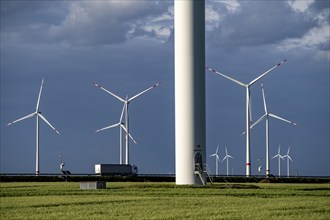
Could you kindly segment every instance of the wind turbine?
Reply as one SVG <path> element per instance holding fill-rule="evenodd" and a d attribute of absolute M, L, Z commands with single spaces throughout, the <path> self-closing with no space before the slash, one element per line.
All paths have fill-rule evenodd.
<path fill-rule="evenodd" d="M 297 124 L 293 122 L 268 112 L 265 95 L 263 84 L 261 84 L 262 90 L 263 99 L 265 114 L 258 119 L 250 128 L 251 129 L 256 125 L 262 121 L 264 119 L 266 119 L 266 176 L 268 177 L 270 173 L 269 154 L 269 117 L 270 117 L 283 121 L 287 123 L 292 124 L 296 126 Z"/>
<path fill-rule="evenodd" d="M 228 171 L 229 163 L 228 165 L 229 158 L 234 158 L 232 156 L 228 154 L 227 149 L 227 147 L 225 147 L 226 154 L 222 161 L 223 162 L 225 160 L 227 160 L 227 177 L 228 175 Z"/>
<path fill-rule="evenodd" d="M 218 154 L 219 144 L 218 146 L 215 153 L 210 155 L 210 157 L 214 157 L 213 156 L 217 159 L 215 159 L 216 163 L 216 176 L 218 176 L 218 165 L 220 161 L 220 159 Z"/>
<path fill-rule="evenodd" d="M 42 91 L 44 80 L 43 78 L 42 80 L 38 98 L 35 112 L 9 123 L 6 125 L 8 126 L 23 120 L 31 117 L 36 116 L 36 175 L 40 174 L 39 173 L 39 117 L 51 127 L 56 133 L 60 135 L 59 131 L 56 130 L 55 127 L 52 126 L 50 122 L 47 121 L 47 120 L 42 114 L 39 110 L 40 99 Z"/>
<path fill-rule="evenodd" d="M 290 171 L 290 165 L 289 167 L 290 161 L 293 162 L 293 161 L 289 154 L 290 150 L 290 145 L 289 147 L 286 155 L 283 156 L 284 159 L 286 156 L 287 160 L 287 177 L 291 176 L 290 175 L 289 173 Z"/>
<path fill-rule="evenodd" d="M 280 178 L 280 159 L 284 160 L 283 156 L 281 155 L 280 154 L 280 146 L 279 144 L 278 152 L 279 153 L 271 158 L 272 159 L 273 159 L 277 157 L 278 157 L 278 175 Z"/>
<path fill-rule="evenodd" d="M 129 164 L 129 118 L 128 109 L 130 102 L 137 98 L 143 94 L 156 87 L 161 84 L 160 83 L 160 82 L 156 84 L 139 93 L 134 96 L 130 98 L 129 99 L 127 95 L 126 98 L 127 99 L 124 99 L 113 93 L 109 91 L 100 85 L 96 83 L 94 83 L 95 86 L 108 93 L 119 100 L 120 101 L 124 103 L 125 113 L 125 117 L 126 135 L 126 164 Z"/>
<path fill-rule="evenodd" d="M 250 86 L 251 86 L 256 82 L 267 74 L 287 61 L 287 59 L 285 59 L 262 74 L 250 82 L 246 84 L 239 81 L 228 76 L 208 67 L 205 67 L 209 70 L 233 82 L 237 84 L 246 88 L 246 176 L 250 176 L 251 171 L 250 152 L 250 127 L 252 123 L 251 122 L 250 103 Z"/>
<path fill-rule="evenodd" d="M 120 139 L 120 164 L 122 164 L 122 131 L 123 129 L 126 133 L 126 129 L 124 125 L 126 125 L 123 122 L 122 117 L 123 119 L 123 114 L 125 109 L 125 105 L 124 103 L 123 109 L 121 113 L 121 115 L 118 123 L 112 125 L 96 130 L 96 132 L 102 131 L 105 130 L 116 127 L 119 127 L 119 131 L 120 131 L 119 135 Z M 131 135 L 130 133 L 129 136 L 134 143 L 137 144 L 137 143 Z"/>

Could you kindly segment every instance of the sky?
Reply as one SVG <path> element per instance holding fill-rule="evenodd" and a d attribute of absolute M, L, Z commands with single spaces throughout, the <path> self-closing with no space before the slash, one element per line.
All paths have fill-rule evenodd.
<path fill-rule="evenodd" d="M 122 108 L 121 102 L 93 85 L 97 83 L 121 97 L 132 96 L 157 83 L 162 84 L 130 103 L 130 133 L 139 144 L 130 143 L 130 163 L 137 165 L 140 173 L 149 174 L 175 174 L 174 77 L 174 1 L 37 1 L 1 0 L 0 60 L 1 64 L 1 142 L 0 173 L 35 173 L 35 149 L 36 123 L 34 117 L 9 126 L 5 124 L 35 111 L 41 80 L 45 79 L 39 109 L 47 119 L 62 135 L 57 135 L 45 122 L 40 122 L 40 173 L 58 173 L 61 153 L 65 164 L 65 168 L 75 174 L 94 173 L 94 163 L 119 163 L 119 128 L 96 133 L 95 130 L 118 122 Z M 264 113 L 260 82 L 263 82 L 269 112 L 295 122 L 297 126 L 270 119 L 270 156 L 277 154 L 279 144 L 283 156 L 291 145 L 290 155 L 293 161 L 290 165 L 290 175 L 330 176 L 329 125 L 329 64 L 330 58 L 329 1 L 318 0 L 296 1 L 236 1 L 206 0 L 206 65 L 245 83 L 249 82 L 281 61 L 287 58 L 287 62 L 267 75 L 251 87 L 252 105 L 252 118 L 254 122 Z M 211 171 L 215 174 L 215 159 L 208 156 L 214 153 L 219 144 L 219 158 L 225 157 L 225 145 L 233 158 L 229 162 L 229 173 L 236 175 L 245 175 L 245 137 L 242 133 L 245 127 L 245 89 L 206 69 L 206 104 L 207 162 Z M 251 131 L 251 174 L 258 175 L 258 164 L 264 166 L 261 174 L 265 174 L 265 124 L 263 121 Z M 274 158 L 270 163 L 270 173 L 278 175 L 278 161 Z M 226 170 L 226 161 L 219 163 L 219 173 L 224 176 Z M 281 173 L 286 175 L 286 161 L 281 162 Z"/>

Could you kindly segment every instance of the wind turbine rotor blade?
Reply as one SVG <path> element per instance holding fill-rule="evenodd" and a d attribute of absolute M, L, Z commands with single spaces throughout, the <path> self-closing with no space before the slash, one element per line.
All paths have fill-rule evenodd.
<path fill-rule="evenodd" d="M 41 84 L 39 93 L 36 107 L 36 112 L 38 112 L 40 101 L 42 91 L 44 80 L 44 79 L 43 77 Z"/>
<path fill-rule="evenodd" d="M 291 162 L 293 162 L 292 158 L 288 155 L 287 157 L 288 157 Z"/>
<path fill-rule="evenodd" d="M 130 133 L 129 132 L 129 136 L 132 141 L 137 145 L 137 143 Z"/>
<path fill-rule="evenodd" d="M 156 87 L 160 85 L 162 83 L 158 82 L 160 83 L 157 83 L 154 85 L 141 92 L 134 96 L 129 99 L 128 102 L 132 101 L 143 94 Z"/>
<path fill-rule="evenodd" d="M 265 96 L 263 85 L 261 82 L 262 91 L 263 99 L 265 113 L 268 113 L 267 108 Z"/>
<path fill-rule="evenodd" d="M 276 65 L 265 72 L 258 77 L 251 81 L 248 85 L 249 86 L 253 85 L 253 84 L 263 77 L 270 72 L 281 65 L 287 61 L 287 59 L 286 59 L 282 61 Z"/>
<path fill-rule="evenodd" d="M 209 67 L 206 67 L 206 69 L 208 69 L 210 71 L 215 73 L 236 83 L 237 84 L 242 85 L 240 86 L 246 87 L 247 85 L 241 82 L 226 75 L 221 73 L 216 70 L 213 69 Z"/>
<path fill-rule="evenodd" d="M 266 118 L 267 114 L 265 114 L 259 118 L 256 122 L 251 125 L 250 129 L 251 129 L 258 124 L 265 118 Z"/>
<path fill-rule="evenodd" d="M 102 131 L 105 130 L 116 127 L 120 125 L 120 123 L 116 123 L 118 124 L 115 124 L 102 128 L 95 131 L 96 132 Z"/>
<path fill-rule="evenodd" d="M 268 115 L 272 117 L 283 121 L 294 125 L 298 125 L 297 124 L 293 122 L 286 119 L 280 117 L 276 115 L 270 113 L 270 114 Z"/>
<path fill-rule="evenodd" d="M 216 154 L 215 152 L 216 156 L 218 153 L 219 145 L 216 150 Z"/>
<path fill-rule="evenodd" d="M 226 158 L 227 160 L 227 156 L 225 156 L 221 162 L 223 162 Z"/>
<path fill-rule="evenodd" d="M 216 158 L 219 162 L 220 160 L 220 159 L 218 155 L 216 155 Z"/>
<path fill-rule="evenodd" d="M 58 130 L 57 131 L 55 127 L 51 125 L 51 123 L 47 121 L 47 120 L 42 114 L 38 113 L 37 115 L 49 125 L 56 133 L 60 135 L 60 134 Z"/>
<path fill-rule="evenodd" d="M 231 155 L 228 155 L 228 157 L 233 158 Z"/>
<path fill-rule="evenodd" d="M 125 102 L 125 100 L 113 93 L 109 91 L 100 85 L 96 83 L 93 83 L 95 86 L 106 92 L 119 100 L 123 102 Z"/>
<path fill-rule="evenodd" d="M 129 136 L 132 141 L 137 145 L 137 143 L 130 133 L 128 133 Z M 122 123 L 121 126 L 126 133 L 127 131 L 124 125 Z"/>
<path fill-rule="evenodd" d="M 14 121 L 7 124 L 7 126 L 11 125 L 18 122 L 28 118 L 34 117 L 33 116 L 38 113 L 35 112 L 33 113 L 32 113 L 28 115 Z"/>
<path fill-rule="evenodd" d="M 125 128 L 124 124 L 120 123 L 120 125 L 125 132 L 126 132 L 126 126 Z"/>
<path fill-rule="evenodd" d="M 248 102 L 249 108 L 249 113 L 250 123 L 249 121 L 251 127 L 252 123 L 252 120 L 253 122 L 252 117 L 252 101 L 251 103 L 252 96 L 250 96 L 249 99 L 249 104 Z"/>
<path fill-rule="evenodd" d="M 123 115 L 125 110 L 126 102 L 125 102 L 123 106 L 123 107 L 120 118 L 119 123 L 123 122 L 122 121 Z"/>
<path fill-rule="evenodd" d="M 211 157 L 218 155 L 216 154 L 210 154 L 212 155 L 208 155 Z"/>
<path fill-rule="evenodd" d="M 278 154 L 274 156 L 270 159 L 273 159 L 279 156 Z"/>
<path fill-rule="evenodd" d="M 290 145 L 287 152 L 287 155 L 289 155 L 290 149 Z"/>

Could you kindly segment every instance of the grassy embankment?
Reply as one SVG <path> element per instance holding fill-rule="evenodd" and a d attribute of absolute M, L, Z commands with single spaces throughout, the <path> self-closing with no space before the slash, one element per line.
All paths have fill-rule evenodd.
<path fill-rule="evenodd" d="M 177 186 L 173 183 L 121 183 L 107 182 L 107 189 L 99 190 L 79 190 L 79 183 L 54 183 L 44 182 L 40 183 L 32 182 L 22 183 L 0 183 L 0 208 L 1 214 L 0 219 L 185 219 L 288 219 L 330 219 L 330 184 L 216 184 L 205 187 L 199 187 Z"/>

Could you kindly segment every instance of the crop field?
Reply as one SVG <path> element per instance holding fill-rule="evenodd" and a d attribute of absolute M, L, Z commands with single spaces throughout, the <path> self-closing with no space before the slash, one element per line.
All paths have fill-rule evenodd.
<path fill-rule="evenodd" d="M 239 184 L 221 183 L 210 185 L 205 187 L 177 186 L 173 183 L 159 183 L 107 182 L 107 188 L 96 190 L 81 190 L 77 182 L 12 182 L 8 183 L 1 183 L 0 191 L 1 199 L 0 204 L 1 220 L 14 219 L 142 219 L 272 219 L 330 219 L 330 184 L 249 184 Z"/>

